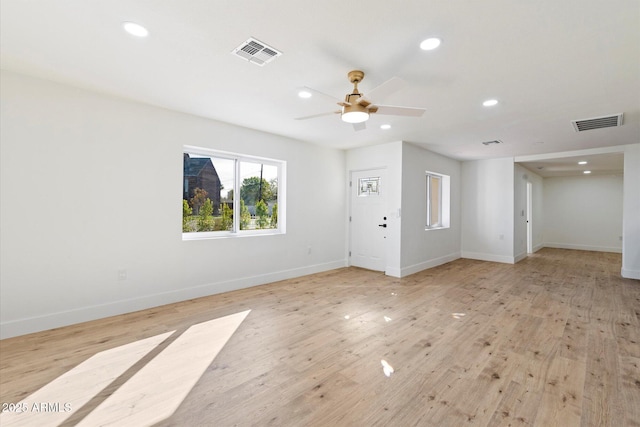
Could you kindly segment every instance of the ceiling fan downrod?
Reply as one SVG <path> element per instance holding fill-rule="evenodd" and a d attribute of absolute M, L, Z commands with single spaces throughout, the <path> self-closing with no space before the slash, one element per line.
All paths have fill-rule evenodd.
<path fill-rule="evenodd" d="M 354 85 L 354 89 L 353 90 L 352 95 L 360 95 L 360 94 L 357 87 L 358 83 L 361 82 L 364 77 L 364 72 L 359 70 L 353 70 L 348 73 L 348 77 L 350 82 Z"/>

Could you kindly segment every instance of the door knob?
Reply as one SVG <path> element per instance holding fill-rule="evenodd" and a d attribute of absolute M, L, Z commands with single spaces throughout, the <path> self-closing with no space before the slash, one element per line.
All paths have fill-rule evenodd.
<path fill-rule="evenodd" d="M 386 228 L 387 226 L 386 222 L 385 224 L 380 224 L 377 226 L 381 227 Z"/>

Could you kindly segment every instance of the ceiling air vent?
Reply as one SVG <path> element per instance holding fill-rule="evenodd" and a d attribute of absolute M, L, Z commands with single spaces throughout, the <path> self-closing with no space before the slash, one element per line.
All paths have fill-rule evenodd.
<path fill-rule="evenodd" d="M 272 47 L 271 47 L 253 38 L 250 38 L 232 51 L 232 54 L 260 66 L 263 66 L 283 54 Z"/>
<path fill-rule="evenodd" d="M 596 129 L 611 127 L 617 127 L 622 125 L 623 119 L 623 113 L 619 113 L 621 114 L 599 117 L 589 119 L 577 120 L 572 121 L 573 126 L 576 132 L 581 132 L 589 130 Z"/>
<path fill-rule="evenodd" d="M 491 140 L 493 141 L 488 141 L 482 142 L 483 145 L 488 146 L 494 144 L 500 144 L 503 142 L 499 140 Z"/>

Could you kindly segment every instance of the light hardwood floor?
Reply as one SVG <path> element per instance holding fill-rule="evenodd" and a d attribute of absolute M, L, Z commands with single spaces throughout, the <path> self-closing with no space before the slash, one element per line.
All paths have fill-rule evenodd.
<path fill-rule="evenodd" d="M 99 352 L 173 330 L 183 331 L 195 324 L 250 309 L 248 315 L 172 416 L 156 425 L 163 426 L 549 426 L 640 426 L 640 281 L 620 278 L 620 254 L 544 249 L 515 265 L 461 259 L 399 280 L 357 268 L 346 268 L 25 336 L 0 341 L 0 401 L 17 402 Z M 62 425 L 75 425 L 169 344 L 164 342 L 77 411 Z M 382 360 L 394 369 L 385 373 Z"/>

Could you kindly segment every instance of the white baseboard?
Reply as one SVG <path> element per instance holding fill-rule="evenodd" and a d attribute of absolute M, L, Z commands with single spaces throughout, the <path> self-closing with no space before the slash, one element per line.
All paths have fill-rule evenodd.
<path fill-rule="evenodd" d="M 412 274 L 431 268 L 453 261 L 461 257 L 459 252 L 454 253 L 450 254 L 444 256 L 424 261 L 423 262 L 406 267 L 401 268 L 399 271 L 399 275 L 393 275 L 393 277 L 405 277 Z"/>
<path fill-rule="evenodd" d="M 0 339 L 8 338 L 84 322 L 141 310 L 200 297 L 261 285 L 278 281 L 331 270 L 348 266 L 346 260 L 341 260 L 275 272 L 257 276 L 247 277 L 221 282 L 210 283 L 198 286 L 161 293 L 148 295 L 137 298 L 115 301 L 104 304 L 82 307 L 70 310 L 8 321 L 0 323 Z"/>
<path fill-rule="evenodd" d="M 533 253 L 534 253 L 544 248 L 546 246 L 543 244 L 538 244 L 540 245 L 536 245 L 531 249 L 533 249 Z"/>
<path fill-rule="evenodd" d="M 640 270 L 633 270 L 621 268 L 621 276 L 624 278 L 635 279 L 640 280 Z"/>
<path fill-rule="evenodd" d="M 565 243 L 547 242 L 542 246 L 552 248 L 580 250 L 602 252 L 622 253 L 622 247 L 610 247 L 598 246 L 584 245 Z"/>
<path fill-rule="evenodd" d="M 526 252 L 522 252 L 514 257 L 514 263 L 520 262 L 522 260 L 526 258 L 528 254 Z"/>
<path fill-rule="evenodd" d="M 386 267 L 384 273 L 386 274 L 385 275 L 393 277 L 401 278 L 402 270 L 398 268 Z"/>
<path fill-rule="evenodd" d="M 462 258 L 479 260 L 486 261 L 513 264 L 516 262 L 515 257 L 484 253 L 468 252 L 464 251 L 460 254 Z"/>

